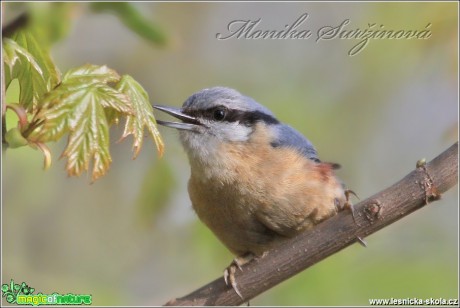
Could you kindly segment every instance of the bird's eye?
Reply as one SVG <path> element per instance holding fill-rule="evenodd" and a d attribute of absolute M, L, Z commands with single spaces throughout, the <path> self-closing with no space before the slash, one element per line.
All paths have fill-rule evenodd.
<path fill-rule="evenodd" d="M 217 107 L 213 112 L 213 116 L 214 120 L 219 121 L 220 121 L 224 120 L 227 114 L 227 112 L 226 108 L 222 107 Z"/>

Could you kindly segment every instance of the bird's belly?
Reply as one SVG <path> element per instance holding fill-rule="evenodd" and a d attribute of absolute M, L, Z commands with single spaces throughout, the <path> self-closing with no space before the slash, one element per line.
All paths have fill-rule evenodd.
<path fill-rule="evenodd" d="M 235 186 L 221 185 L 212 181 L 206 183 L 193 180 L 193 177 L 189 182 L 189 193 L 192 203 L 194 209 L 201 221 L 206 224 L 225 246 L 236 255 L 241 255 L 251 251 L 255 255 L 260 255 L 267 250 L 273 241 L 280 237 L 276 233 L 266 227 L 256 219 L 255 213 L 256 201 L 243 193 L 239 192 Z"/>
<path fill-rule="evenodd" d="M 335 214 L 336 210 L 333 198 L 331 199 L 318 198 L 316 193 L 307 196 L 301 192 L 277 199 L 272 191 L 260 189 L 256 191 L 254 185 L 229 184 L 224 184 L 213 181 L 204 182 L 196 181 L 192 178 L 189 183 L 189 192 L 193 207 L 201 221 L 205 223 L 226 247 L 236 255 L 240 255 L 250 252 L 256 255 L 260 255 L 274 244 L 284 238 L 292 236 Z"/>
<path fill-rule="evenodd" d="M 278 149 L 274 152 L 267 149 L 262 145 L 254 148 L 240 147 L 223 147 L 219 152 L 226 154 L 212 160 L 209 166 L 192 165 L 192 173 L 189 183 L 189 194 L 194 208 L 198 216 L 233 253 L 239 255 L 249 252 L 259 255 L 268 249 L 272 244 L 280 239 L 293 236 L 304 230 L 337 213 L 336 204 L 344 204 L 344 190 L 329 164 L 316 162 L 299 156 L 294 149 Z"/>

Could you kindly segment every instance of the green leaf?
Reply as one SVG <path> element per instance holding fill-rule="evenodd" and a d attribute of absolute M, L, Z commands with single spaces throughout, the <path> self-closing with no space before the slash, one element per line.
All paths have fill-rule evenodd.
<path fill-rule="evenodd" d="M 29 140 L 36 143 L 41 142 L 55 141 L 61 138 L 64 134 L 69 133 L 68 142 L 62 156 L 67 158 L 66 168 L 69 175 L 79 176 L 84 171 L 88 170 L 90 161 L 93 160 L 92 181 L 94 181 L 106 173 L 111 163 L 111 157 L 109 151 L 109 124 L 106 117 L 106 110 L 112 110 L 121 114 L 135 114 L 126 95 L 108 86 L 105 82 L 114 81 L 118 74 L 104 66 L 100 67 L 87 65 L 73 70 L 67 73 L 61 84 L 53 90 L 44 98 L 42 107 L 33 119 L 33 123 L 43 123 L 29 135 Z"/>
<path fill-rule="evenodd" d="M 24 30 L 20 30 L 12 35 L 12 39 L 16 41 L 19 45 L 25 48 L 35 59 L 43 71 L 44 77 L 47 82 L 48 90 L 52 89 L 55 86 L 60 82 L 60 73 L 51 58 L 50 53 L 47 47 L 39 43 L 35 37 L 30 31 Z"/>
<path fill-rule="evenodd" d="M 4 69 L 5 87 L 8 88 L 13 78 L 11 77 L 13 73 L 13 70 L 15 65 L 18 61 L 19 60 L 19 56 L 15 49 L 20 48 L 17 44 L 17 43 L 10 39 L 6 38 L 3 39 L 2 49 L 4 65 Z"/>
<path fill-rule="evenodd" d="M 61 84 L 45 95 L 41 103 L 40 108 L 26 129 L 26 138 L 31 144 L 42 145 L 46 142 L 59 140 L 68 132 L 68 143 L 61 156 L 68 158 L 66 168 L 69 175 L 74 175 L 78 176 L 89 169 L 92 161 L 92 180 L 94 181 L 106 173 L 111 163 L 111 157 L 109 151 L 109 125 L 122 117 L 126 117 L 126 123 L 121 140 L 130 135 L 134 136 L 133 151 L 136 158 L 142 146 L 145 127 L 147 129 L 155 142 L 161 156 L 164 145 L 157 129 L 152 107 L 145 91 L 132 77 L 126 75 L 121 78 L 115 71 L 104 66 L 86 65 L 71 70 L 65 74 Z M 108 85 L 118 81 L 114 88 Z"/>
<path fill-rule="evenodd" d="M 15 41 L 12 40 L 7 38 L 4 38 L 2 46 L 3 52 L 3 59 L 4 63 L 8 68 L 11 73 L 15 64 L 19 59 L 19 54 L 15 51 L 20 48 Z"/>
<path fill-rule="evenodd" d="M 82 91 L 78 100 L 78 109 L 76 107 L 68 120 L 70 132 L 67 146 L 62 155 L 67 158 L 66 168 L 69 175 L 74 175 L 79 176 L 84 171 L 89 169 L 90 159 L 93 159 L 92 182 L 106 173 L 111 163 L 111 157 L 109 151 L 109 136 L 108 125 L 103 108 L 99 101 L 100 99 L 97 86 L 90 86 Z"/>
<path fill-rule="evenodd" d="M 135 159 L 139 153 L 143 144 L 144 132 L 145 127 L 148 131 L 156 144 L 157 150 L 161 156 L 163 152 L 164 145 L 156 125 L 156 121 L 153 114 L 153 108 L 149 101 L 148 95 L 141 85 L 135 81 L 130 75 L 124 75 L 116 86 L 116 89 L 128 96 L 132 107 L 136 115 L 127 115 L 124 131 L 121 140 L 132 134 L 134 139 L 133 146 L 133 159 Z"/>
<path fill-rule="evenodd" d="M 48 91 L 42 68 L 40 66 L 32 55 L 24 48 L 12 39 L 4 38 L 3 41 L 4 42 L 3 46 L 4 54 L 5 86 L 8 86 L 13 79 L 18 78 L 20 87 L 19 103 L 25 108 L 30 110 L 33 106 L 37 104 L 41 97 Z"/>
<path fill-rule="evenodd" d="M 34 123 L 44 123 L 36 129 L 30 134 L 29 139 L 35 142 L 42 142 L 57 141 L 70 130 L 69 119 L 72 114 L 78 105 L 78 101 L 85 92 L 85 87 L 75 88 L 70 87 L 65 84 L 61 84 L 61 85 L 48 94 L 45 98 L 43 104 L 44 105 L 34 117 Z"/>
<path fill-rule="evenodd" d="M 80 67 L 75 68 L 68 71 L 63 78 L 62 82 L 64 83 L 75 82 L 75 86 L 79 83 L 85 84 L 98 83 L 114 83 L 119 81 L 120 77 L 118 73 L 104 65 L 104 66 L 93 65 L 91 64 L 87 64 Z"/>
<path fill-rule="evenodd" d="M 45 142 L 58 140 L 72 127 L 69 122 L 70 115 L 77 107 L 81 100 L 81 97 L 88 91 L 96 89 L 98 101 L 102 107 L 106 107 L 108 112 L 110 110 L 121 113 L 132 114 L 133 110 L 130 106 L 128 97 L 105 84 L 107 82 L 113 82 L 120 79 L 119 75 L 114 71 L 104 66 L 88 65 L 90 64 L 67 71 L 60 86 L 47 94 L 42 103 L 43 107 L 36 116 L 37 120 L 41 119 L 45 121 L 39 132 L 37 130 L 35 137 L 38 141 Z"/>
<path fill-rule="evenodd" d="M 151 42 L 161 46 L 165 45 L 167 42 L 167 38 L 162 29 L 143 16 L 135 7 L 132 3 L 124 2 L 91 2 L 91 8 L 97 12 L 103 12 L 105 11 L 112 12 L 130 29 L 145 39 Z"/>
<path fill-rule="evenodd" d="M 59 83 L 60 79 L 60 74 L 50 57 L 49 52 L 40 45 L 29 31 L 23 30 L 19 30 L 12 35 L 11 39 L 5 38 L 3 40 L 5 54 L 7 55 L 4 59 L 5 64 L 6 86 L 13 79 L 18 78 L 21 90 L 20 91 L 19 103 L 28 110 L 35 110 L 44 94 L 49 91 Z"/>

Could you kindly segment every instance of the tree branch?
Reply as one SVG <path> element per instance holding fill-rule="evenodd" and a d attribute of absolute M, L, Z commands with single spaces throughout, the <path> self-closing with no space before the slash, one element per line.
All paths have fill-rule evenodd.
<path fill-rule="evenodd" d="M 166 305 L 186 306 L 197 305 L 239 305 L 247 301 L 318 262 L 356 242 L 358 237 L 365 237 L 381 229 L 419 209 L 431 202 L 439 199 L 440 195 L 458 183 L 458 142 L 427 164 L 421 161 L 417 162 L 417 168 L 401 180 L 388 188 L 355 205 L 356 224 L 348 211 L 342 211 L 337 215 L 321 223 L 313 229 L 287 240 L 274 249 L 270 250 L 266 256 L 244 266 L 242 271 L 237 271 L 235 277 L 244 300 L 237 295 L 232 288 L 225 286 L 223 276 L 182 298 L 170 300 Z"/>

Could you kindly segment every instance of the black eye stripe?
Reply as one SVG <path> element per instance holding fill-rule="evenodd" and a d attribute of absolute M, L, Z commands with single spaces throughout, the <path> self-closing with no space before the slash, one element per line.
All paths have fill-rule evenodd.
<path fill-rule="evenodd" d="M 244 111 L 232 109 L 226 109 L 227 111 L 225 117 L 222 121 L 231 122 L 239 122 L 245 125 L 249 126 L 254 125 L 257 121 L 263 122 L 267 124 L 279 124 L 278 120 L 272 116 L 259 111 Z M 222 108 L 220 105 L 219 107 L 215 107 L 204 110 L 183 110 L 184 113 L 191 116 L 199 118 L 204 118 L 210 120 L 214 120 L 214 113 L 217 109 Z"/>

